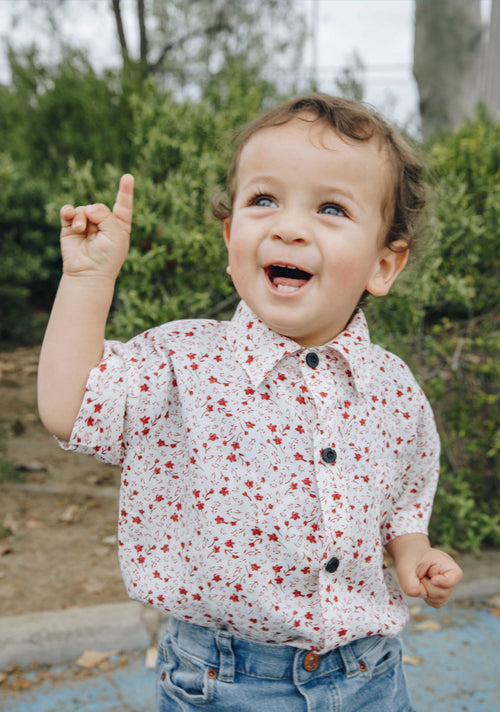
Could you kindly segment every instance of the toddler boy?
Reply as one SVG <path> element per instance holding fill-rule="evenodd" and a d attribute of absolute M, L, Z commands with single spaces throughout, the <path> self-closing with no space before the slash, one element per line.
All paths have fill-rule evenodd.
<path fill-rule="evenodd" d="M 242 301 L 231 321 L 185 320 L 156 327 L 125 344 L 103 340 L 116 277 L 127 254 L 132 217 L 133 178 L 123 175 L 113 211 L 100 204 L 61 209 L 63 274 L 42 350 L 39 377 L 40 414 L 47 428 L 67 447 L 122 466 L 119 526 L 119 556 L 129 595 L 169 613 L 169 627 L 158 649 L 158 710 L 186 710 L 208 705 L 213 710 L 336 710 L 411 710 L 405 683 L 398 635 L 407 621 L 408 609 L 395 581 L 383 565 L 383 546 L 392 554 L 402 592 L 441 607 L 449 599 L 462 574 L 450 556 L 431 547 L 426 532 L 438 475 L 439 443 L 430 406 L 407 367 L 397 357 L 372 344 L 359 302 L 364 293 L 385 296 L 404 266 L 416 235 L 416 217 L 424 204 L 421 168 L 412 151 L 385 121 L 359 103 L 322 95 L 311 95 L 286 103 L 247 126 L 241 134 L 230 181 L 228 205 L 219 200 L 214 209 L 223 224 L 231 277 Z"/>

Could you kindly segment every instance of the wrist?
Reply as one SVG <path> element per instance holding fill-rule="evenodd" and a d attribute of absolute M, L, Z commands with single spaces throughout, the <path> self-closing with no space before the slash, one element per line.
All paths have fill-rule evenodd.
<path fill-rule="evenodd" d="M 396 565 L 409 555 L 413 558 L 419 558 L 432 548 L 431 547 L 429 539 L 425 534 L 413 533 L 397 537 L 389 542 L 386 547 L 387 551 L 393 559 Z"/>
<path fill-rule="evenodd" d="M 102 274 L 82 273 L 84 272 L 77 273 L 65 272 L 63 268 L 60 284 L 64 287 L 77 290 L 87 290 L 90 292 L 114 293 L 116 278 L 110 275 Z"/>

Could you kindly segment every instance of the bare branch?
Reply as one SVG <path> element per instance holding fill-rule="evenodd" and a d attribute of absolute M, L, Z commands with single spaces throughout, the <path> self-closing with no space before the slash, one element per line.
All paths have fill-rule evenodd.
<path fill-rule="evenodd" d="M 112 7 L 115 19 L 118 37 L 119 39 L 122 55 L 125 58 L 129 58 L 128 49 L 122 20 L 120 4 L 120 0 L 112 0 Z"/>
<path fill-rule="evenodd" d="M 202 29 L 198 29 L 188 32 L 174 41 L 165 45 L 156 61 L 154 63 L 150 63 L 149 68 L 153 72 L 159 69 L 169 52 L 179 47 L 192 38 L 201 34 L 208 35 L 225 31 L 232 31 L 230 25 L 223 23 L 219 20 L 219 21 Z"/>

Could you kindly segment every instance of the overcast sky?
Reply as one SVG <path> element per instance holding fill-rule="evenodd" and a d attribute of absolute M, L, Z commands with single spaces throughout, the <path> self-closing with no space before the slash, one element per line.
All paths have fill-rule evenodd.
<path fill-rule="evenodd" d="M 417 91 L 412 72 L 414 0 L 294 0 L 303 7 L 313 36 L 305 52 L 304 68 L 317 63 L 320 88 L 326 91 L 334 91 L 334 78 L 340 69 L 352 61 L 356 53 L 365 65 L 365 99 L 392 118 L 404 122 L 417 114 Z M 109 0 L 101 0 L 97 11 L 85 0 L 68 0 L 72 17 L 65 29 L 65 34 L 75 45 L 88 47 L 93 64 L 109 66 L 119 60 L 112 15 L 109 11 Z M 27 5 L 27 0 L 0 0 L 0 38 L 7 37 L 22 42 L 36 38 L 43 46 L 43 39 L 34 24 L 31 37 L 27 36 L 25 25 L 12 32 L 11 20 L 13 8 L 18 11 Z M 6 81 L 5 57 L 0 57 L 0 80 Z M 483 10 L 486 18 L 491 0 L 482 0 Z M 123 5 L 135 5 L 135 0 L 122 0 Z"/>

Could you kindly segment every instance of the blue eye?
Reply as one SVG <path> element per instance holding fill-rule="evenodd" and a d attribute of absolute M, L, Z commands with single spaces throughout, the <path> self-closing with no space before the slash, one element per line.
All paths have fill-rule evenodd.
<path fill-rule="evenodd" d="M 346 216 L 346 211 L 341 207 L 332 203 L 322 205 L 319 211 L 320 213 L 329 215 L 338 216 Z"/>
<path fill-rule="evenodd" d="M 269 196 L 265 195 L 261 195 L 254 197 L 250 204 L 260 207 L 276 207 L 276 203 L 274 199 Z"/>

